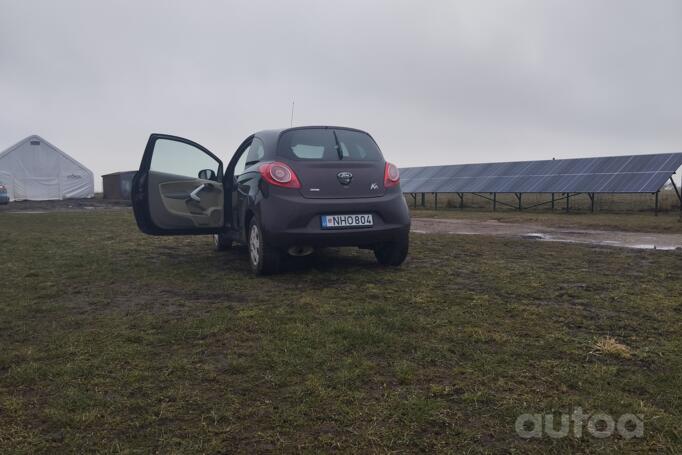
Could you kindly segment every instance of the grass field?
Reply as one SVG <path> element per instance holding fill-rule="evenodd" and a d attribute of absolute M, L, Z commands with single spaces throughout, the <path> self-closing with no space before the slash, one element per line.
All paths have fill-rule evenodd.
<path fill-rule="evenodd" d="M 214 253 L 206 237 L 153 238 L 139 234 L 128 210 L 38 214 L 0 214 L 0 453 L 99 452 L 103 453 L 356 452 L 545 453 L 682 452 L 682 333 L 682 253 L 626 250 L 476 236 L 414 235 L 409 261 L 400 269 L 379 268 L 370 252 L 356 250 L 331 251 L 306 262 L 292 264 L 292 271 L 269 279 L 251 276 L 244 251 Z M 587 412 L 642 415 L 646 429 L 642 439 L 605 438 L 521 439 L 513 429 L 517 416 L 526 413 L 568 413 L 578 406 Z"/>

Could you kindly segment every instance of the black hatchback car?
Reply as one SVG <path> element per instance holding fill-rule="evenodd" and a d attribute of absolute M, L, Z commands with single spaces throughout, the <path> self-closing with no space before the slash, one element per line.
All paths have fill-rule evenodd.
<path fill-rule="evenodd" d="M 408 254 L 410 220 L 408 208 L 400 188 L 399 171 L 396 166 L 385 161 L 377 144 L 368 133 L 356 129 L 326 126 L 314 126 L 262 131 L 245 138 L 225 167 L 219 158 L 201 145 L 183 138 L 162 134 L 151 134 L 139 170 L 133 181 L 132 198 L 137 224 L 144 233 L 155 235 L 192 235 L 213 234 L 216 250 L 228 249 L 235 241 L 247 245 L 252 269 L 257 274 L 276 273 L 285 254 L 300 256 L 310 254 L 317 248 L 332 246 L 354 246 L 373 250 L 380 264 L 399 266 Z"/>

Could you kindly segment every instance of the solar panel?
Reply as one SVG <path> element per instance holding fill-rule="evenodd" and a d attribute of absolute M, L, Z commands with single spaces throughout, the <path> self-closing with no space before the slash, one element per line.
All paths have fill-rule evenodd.
<path fill-rule="evenodd" d="M 566 192 L 589 193 L 652 193 L 658 191 L 666 182 L 682 165 L 682 153 L 661 154 L 553 160 L 415 167 L 401 168 L 401 188 L 405 193 L 432 192 L 493 193 L 561 193 Z"/>

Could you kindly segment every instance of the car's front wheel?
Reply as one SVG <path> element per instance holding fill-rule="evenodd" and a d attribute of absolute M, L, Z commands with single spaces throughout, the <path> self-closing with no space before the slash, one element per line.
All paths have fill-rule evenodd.
<path fill-rule="evenodd" d="M 258 219 L 254 217 L 249 224 L 248 237 L 249 258 L 251 267 L 254 273 L 258 275 L 265 275 L 274 274 L 279 271 L 282 255 L 281 251 L 268 244 L 264 236 Z"/>
<path fill-rule="evenodd" d="M 402 264 L 407 257 L 409 246 L 409 236 L 405 236 L 404 238 L 396 241 L 383 243 L 375 247 L 374 250 L 375 256 L 380 264 L 387 266 L 398 266 Z"/>

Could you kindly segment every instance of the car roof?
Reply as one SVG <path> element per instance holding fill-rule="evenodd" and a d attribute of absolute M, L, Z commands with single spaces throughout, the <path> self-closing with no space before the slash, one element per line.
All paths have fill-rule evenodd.
<path fill-rule="evenodd" d="M 339 129 L 360 132 L 369 135 L 366 131 L 354 128 L 338 126 L 322 125 L 311 125 L 309 126 L 301 126 L 285 128 L 262 130 L 255 133 L 254 136 L 262 140 L 267 150 L 273 150 L 276 148 L 278 139 L 282 133 L 293 130 L 306 129 Z"/>

